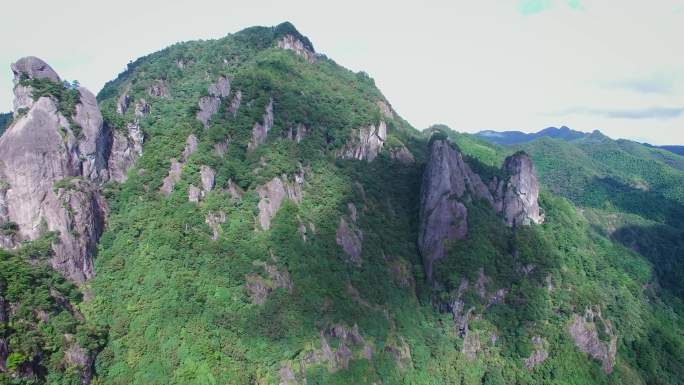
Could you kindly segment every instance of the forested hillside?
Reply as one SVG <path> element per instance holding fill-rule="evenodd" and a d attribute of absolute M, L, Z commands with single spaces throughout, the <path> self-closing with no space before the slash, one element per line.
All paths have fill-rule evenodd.
<path fill-rule="evenodd" d="M 349 71 L 322 54 L 288 22 L 275 27 L 252 27 L 217 40 L 182 42 L 136 60 L 97 95 L 103 149 L 92 157 L 97 173 L 72 175 L 51 184 L 59 197 L 82 186 L 94 203 L 86 209 L 72 203 L 67 213 L 77 219 L 95 205 L 107 219 L 93 255 L 93 277 L 68 281 L 55 271 L 54 260 L 64 256 L 52 232 L 31 240 L 12 219 L 12 206 L 3 222 L 10 248 L 0 256 L 0 383 L 21 384 L 490 384 L 681 384 L 684 377 L 682 230 L 684 168 L 675 155 L 594 135 L 571 142 L 545 138 L 515 147 L 501 147 L 438 125 L 421 133 L 400 117 L 367 73 Z M 74 111 L 62 112 L 62 140 L 85 149 L 90 133 L 75 117 L 87 101 L 82 90 Z M 11 124 L 7 134 L 18 136 L 22 121 Z M 67 89 L 41 95 L 54 101 Z M 33 79 L 15 86 L 38 90 Z M 74 231 L 73 239 L 81 240 L 92 235 Z"/>

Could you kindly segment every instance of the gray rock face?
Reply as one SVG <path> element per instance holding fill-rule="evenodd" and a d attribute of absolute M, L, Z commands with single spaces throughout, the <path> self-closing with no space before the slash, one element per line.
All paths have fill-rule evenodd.
<path fill-rule="evenodd" d="M 95 95 L 83 87 L 79 87 L 80 103 L 76 105 L 76 112 L 73 118 L 76 124 L 81 127 L 82 138 L 80 138 L 78 148 L 80 157 L 82 161 L 82 175 L 91 180 L 108 180 L 107 167 L 107 161 L 105 158 L 106 148 L 109 144 L 108 132 L 103 128 L 103 118 L 96 101 Z"/>
<path fill-rule="evenodd" d="M 150 112 L 150 106 L 146 101 L 146 100 L 141 98 L 136 104 L 134 114 L 136 118 L 141 118 L 147 116 Z"/>
<path fill-rule="evenodd" d="M 545 347 L 545 340 L 538 336 L 536 336 L 531 339 L 535 349 L 528 358 L 524 359 L 524 366 L 529 370 L 542 363 L 549 357 L 549 354 Z"/>
<path fill-rule="evenodd" d="M 179 182 L 182 174 L 182 168 L 183 164 L 176 159 L 172 157 L 171 163 L 167 177 L 163 180 L 162 185 L 160 188 L 160 192 L 168 197 L 171 193 L 176 183 Z"/>
<path fill-rule="evenodd" d="M 20 110 L 24 110 L 30 108 L 34 103 L 31 91 L 31 87 L 19 85 L 21 84 L 17 84 L 14 88 L 14 94 L 15 96 L 13 102 L 13 113 L 15 117 L 20 113 Z"/>
<path fill-rule="evenodd" d="M 291 183 L 285 174 L 281 177 L 276 177 L 257 189 L 260 200 L 258 204 L 259 213 L 258 216 L 258 222 L 261 229 L 266 230 L 270 229 L 270 224 L 273 217 L 274 217 L 286 198 L 296 203 L 301 202 L 302 195 L 303 173 L 295 176 L 295 180 Z"/>
<path fill-rule="evenodd" d="M 253 126 L 252 133 L 252 138 L 248 146 L 248 150 L 253 150 L 261 144 L 262 144 L 266 141 L 267 135 L 270 130 L 273 126 L 274 119 L 273 110 L 273 99 L 271 99 L 266 107 L 265 112 L 263 116 L 262 123 L 258 122 Z"/>
<path fill-rule="evenodd" d="M 261 275 L 252 273 L 245 276 L 246 282 L 245 286 L 254 304 L 261 305 L 265 302 L 268 296 L 273 290 L 281 288 L 286 290 L 291 294 L 294 287 L 288 271 L 286 269 L 280 270 L 275 266 L 262 261 L 256 261 L 252 264 L 256 266 L 262 267 L 268 276 L 268 280 L 264 279 Z"/>
<path fill-rule="evenodd" d="M 136 161 L 142 154 L 143 149 L 144 135 L 138 124 L 134 122 L 127 125 L 126 131 L 116 129 L 112 130 L 112 141 L 108 163 L 108 167 L 110 180 L 122 183 L 127 179 L 127 171 L 134 165 Z"/>
<path fill-rule="evenodd" d="M 117 100 L 116 110 L 119 115 L 125 115 L 129 107 L 131 100 L 128 89 L 125 90 L 119 97 Z"/>
<path fill-rule="evenodd" d="M 464 238 L 467 234 L 467 208 L 458 200 L 463 198 L 467 192 L 472 196 L 485 199 L 492 202 L 493 198 L 479 176 L 473 172 L 465 162 L 461 153 L 455 149 L 446 140 L 434 140 L 430 149 L 430 157 L 424 172 L 421 190 L 420 219 L 418 246 L 422 256 L 428 280 L 432 280 L 434 262 L 444 257 L 446 253 L 446 243 Z"/>
<path fill-rule="evenodd" d="M 196 119 L 200 121 L 206 129 L 208 126 L 208 121 L 218 112 L 222 98 L 228 97 L 230 92 L 230 82 L 225 76 L 221 76 L 216 83 L 210 84 L 208 87 L 208 96 L 201 97 L 198 102 L 199 109 L 196 115 Z"/>
<path fill-rule="evenodd" d="M 56 72 L 46 63 L 37 57 L 29 56 L 20 59 L 11 65 L 11 69 L 17 81 L 20 78 L 22 74 L 31 79 L 48 79 L 57 82 L 61 81 Z"/>
<path fill-rule="evenodd" d="M 239 89 L 235 94 L 232 100 L 228 109 L 228 110 L 233 117 L 236 117 L 239 109 L 241 105 L 242 93 Z"/>
<path fill-rule="evenodd" d="M 151 96 L 162 98 L 168 98 L 170 95 L 169 91 L 168 84 L 165 80 L 159 79 L 154 81 L 152 85 L 148 88 L 147 93 Z"/>
<path fill-rule="evenodd" d="M 220 100 L 218 97 L 210 96 L 206 96 L 199 99 L 198 104 L 199 109 L 196 114 L 196 119 L 200 121 L 206 129 L 208 126 L 208 122 L 211 118 L 211 117 L 217 113 L 220 105 Z"/>
<path fill-rule="evenodd" d="M 103 126 L 102 117 L 93 94 L 83 88 L 79 88 L 80 99 L 72 120 L 81 127 L 79 136 L 67 119 L 59 113 L 54 100 L 49 97 L 42 97 L 31 103 L 26 114 L 16 119 L 0 139 L 0 175 L 5 193 L 0 212 L 3 221 L 16 223 L 17 229 L 13 242 L 36 239 L 48 231 L 58 232 L 58 241 L 53 244 L 54 253 L 50 261 L 52 266 L 73 282 L 81 283 L 94 275 L 92 258 L 97 241 L 103 230 L 107 208 L 96 183 L 108 179 L 107 163 L 105 159 L 109 144 L 108 132 Z M 36 58 L 23 58 L 11 67 L 17 80 L 23 76 L 59 81 L 59 77 L 48 65 Z M 15 90 L 18 99 L 22 99 L 31 94 L 30 87 L 17 86 Z M 63 181 L 60 188 L 55 188 L 54 183 Z"/>
<path fill-rule="evenodd" d="M 375 159 L 382 149 L 387 136 L 387 129 L 385 121 L 381 121 L 378 126 L 372 125 L 357 129 L 352 137 L 348 141 L 343 148 L 337 151 L 337 157 L 344 159 L 348 159 L 367 160 L 369 163 Z"/>
<path fill-rule="evenodd" d="M 202 194 L 201 190 L 197 187 L 191 184 L 188 189 L 188 200 L 189 202 L 198 203 L 201 198 Z"/>
<path fill-rule="evenodd" d="M 212 240 L 215 241 L 219 239 L 219 233 L 220 225 L 225 222 L 227 218 L 226 214 L 222 210 L 217 212 L 212 212 L 206 215 L 205 223 L 211 228 L 212 232 Z"/>
<path fill-rule="evenodd" d="M 361 264 L 362 243 L 363 235 L 361 230 L 357 229 L 342 216 L 336 232 L 336 243 L 341 246 L 343 250 L 348 256 L 351 262 L 358 265 Z"/>
<path fill-rule="evenodd" d="M 586 353 L 596 360 L 601 361 L 603 369 L 606 373 L 611 373 L 614 367 L 617 348 L 617 336 L 614 334 L 611 322 L 602 318 L 600 311 L 587 308 L 584 315 L 575 314 L 568 330 L 576 345 L 582 352 Z M 599 338 L 598 327 L 602 328 L 608 337 L 608 341 L 603 341 Z"/>
<path fill-rule="evenodd" d="M 308 131 L 308 129 L 305 125 L 301 124 L 297 124 L 294 128 L 290 127 L 287 133 L 287 139 L 299 143 L 304 139 Z"/>
<path fill-rule="evenodd" d="M 415 162 L 415 159 L 412 153 L 403 145 L 402 146 L 391 148 L 389 152 L 391 159 L 398 161 L 404 164 L 410 164 Z"/>
<path fill-rule="evenodd" d="M 215 171 L 210 167 L 204 165 L 200 167 L 200 176 L 202 184 L 203 189 L 206 193 L 210 191 L 214 188 L 215 178 Z"/>
<path fill-rule="evenodd" d="M 376 102 L 376 104 L 385 118 L 392 119 L 394 116 L 394 112 L 387 102 L 383 101 L 384 100 L 380 100 Z"/>
<path fill-rule="evenodd" d="M 527 154 L 521 152 L 506 158 L 503 168 L 506 174 L 509 175 L 508 180 L 499 182 L 496 193 L 497 197 L 496 204 L 497 211 L 502 213 L 506 222 L 509 226 L 536 224 L 543 223 L 543 216 L 540 212 L 538 203 L 539 187 L 535 169 L 532 161 Z"/>
<path fill-rule="evenodd" d="M 304 58 L 310 63 L 314 63 L 316 60 L 316 54 L 306 46 L 303 42 L 292 35 L 288 34 L 284 36 L 277 42 L 277 46 L 280 48 L 293 51 Z"/>

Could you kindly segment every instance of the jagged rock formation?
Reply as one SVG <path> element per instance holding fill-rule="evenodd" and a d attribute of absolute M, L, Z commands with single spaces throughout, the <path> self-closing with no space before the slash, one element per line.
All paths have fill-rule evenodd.
<path fill-rule="evenodd" d="M 142 155 L 144 138 L 144 134 L 137 123 L 128 123 L 125 131 L 117 129 L 112 129 L 112 142 L 108 161 L 109 179 L 121 183 L 126 181 L 127 177 L 127 172 L 135 163 L 138 158 Z"/>
<path fill-rule="evenodd" d="M 228 108 L 229 113 L 234 117 L 236 117 L 239 109 L 241 105 L 242 95 L 242 93 L 239 89 L 235 94 Z"/>
<path fill-rule="evenodd" d="M 394 160 L 398 161 L 404 164 L 410 164 L 415 162 L 415 159 L 412 153 L 403 145 L 391 148 L 389 151 L 390 158 Z"/>
<path fill-rule="evenodd" d="M 212 232 L 212 240 L 216 241 L 219 237 L 219 233 L 220 225 L 226 222 L 227 217 L 224 211 L 220 211 L 216 212 L 212 212 L 208 214 L 204 222 L 211 228 Z"/>
<path fill-rule="evenodd" d="M 550 356 L 545 346 L 546 341 L 539 336 L 534 336 L 532 339 L 532 343 L 534 347 L 534 350 L 529 357 L 524 360 L 524 366 L 529 370 L 542 363 Z"/>
<path fill-rule="evenodd" d="M 254 266 L 262 267 L 268 276 L 268 280 L 264 279 L 261 275 L 252 273 L 245 276 L 246 282 L 245 286 L 254 304 L 261 305 L 265 302 L 269 294 L 274 290 L 280 288 L 284 289 L 291 293 L 293 289 L 293 284 L 288 271 L 285 269 L 281 271 L 275 266 L 262 261 L 254 261 Z"/>
<path fill-rule="evenodd" d="M 427 278 L 432 279 L 434 262 L 446 256 L 446 243 L 452 241 L 464 238 L 467 233 L 467 210 L 464 204 L 459 201 L 467 193 L 477 197 L 493 201 L 491 194 L 478 175 L 474 173 L 463 159 L 462 154 L 451 146 L 446 140 L 434 140 L 430 147 L 430 158 L 424 171 L 421 191 L 420 210 L 420 224 L 418 244 L 423 260 Z"/>
<path fill-rule="evenodd" d="M 612 323 L 608 320 L 603 319 L 600 310 L 596 309 L 587 308 L 584 315 L 574 314 L 572 322 L 568 330 L 578 348 L 583 352 L 588 354 L 593 358 L 601 362 L 603 369 L 606 373 L 611 373 L 615 364 L 615 359 L 617 351 L 617 337 L 614 333 Z M 603 341 L 599 336 L 599 328 L 602 328 L 603 334 L 607 337 L 607 341 Z"/>
<path fill-rule="evenodd" d="M 179 182 L 182 174 L 182 168 L 184 164 L 188 159 L 197 149 L 198 141 L 195 135 L 190 134 L 186 140 L 186 144 L 182 154 L 182 158 L 180 162 L 175 158 L 170 159 L 171 163 L 167 177 L 165 177 L 160 188 L 161 193 L 167 196 L 171 194 L 176 183 Z"/>
<path fill-rule="evenodd" d="M 357 210 L 354 204 L 350 203 L 348 204 L 349 216 L 341 216 L 336 235 L 336 242 L 343 250 L 351 262 L 357 265 L 361 265 L 361 259 L 363 235 L 362 230 L 358 228 L 356 223 L 358 218 Z"/>
<path fill-rule="evenodd" d="M 347 142 L 344 147 L 337 151 L 337 157 L 344 159 L 349 159 L 366 160 L 370 163 L 375 159 L 382 149 L 387 136 L 387 127 L 385 122 L 381 121 L 377 126 L 371 125 L 354 130 L 352 137 Z"/>
<path fill-rule="evenodd" d="M 296 203 L 300 203 L 302 196 L 302 186 L 304 182 L 304 176 L 303 171 L 296 174 L 293 182 L 289 181 L 287 175 L 283 175 L 280 177 L 276 177 L 257 189 L 260 200 L 258 204 L 259 213 L 258 220 L 259 225 L 262 230 L 268 230 L 272 219 L 276 214 L 279 209 L 286 198 Z"/>
<path fill-rule="evenodd" d="M 540 212 L 538 203 L 539 185 L 533 163 L 527 154 L 520 152 L 507 158 L 504 163 L 504 173 L 508 176 L 508 180 L 499 182 L 496 188 L 496 204 L 497 211 L 502 213 L 508 226 L 524 225 L 528 225 L 532 223 L 538 224 L 543 222 L 543 216 Z"/>
<path fill-rule="evenodd" d="M 424 262 L 427 278 L 431 281 L 434 262 L 444 257 L 448 243 L 465 237 L 468 231 L 467 222 L 467 208 L 463 203 L 470 199 L 483 199 L 490 203 L 497 212 L 502 214 L 507 225 L 512 226 L 543 222 L 543 217 L 539 211 L 538 199 L 539 185 L 531 159 L 525 153 L 518 153 L 506 159 L 502 171 L 507 177 L 499 182 L 496 178 L 490 182 L 488 187 L 464 160 L 463 155 L 444 139 L 434 139 L 430 146 L 430 158 L 424 171 L 421 191 L 420 222 L 418 245 Z"/>
<path fill-rule="evenodd" d="M 248 150 L 253 150 L 261 144 L 262 144 L 266 141 L 267 135 L 270 130 L 273 126 L 274 121 L 273 108 L 273 99 L 270 100 L 265 109 L 265 112 L 262 119 L 263 121 L 262 123 L 258 122 L 254 124 L 252 131 L 252 138 L 248 146 Z"/>
<path fill-rule="evenodd" d="M 1 210 L 3 223 L 14 223 L 17 229 L 15 243 L 24 240 L 34 240 L 49 231 L 58 232 L 58 241 L 53 245 L 54 255 L 51 259 L 52 266 L 74 282 L 81 283 L 93 276 L 92 256 L 98 239 L 103 229 L 107 207 L 96 184 L 109 178 L 105 155 L 108 150 L 108 136 L 94 96 L 84 88 L 79 88 L 80 100 L 72 117 L 63 116 L 58 109 L 59 101 L 52 97 L 44 96 L 34 102 L 31 96 L 32 87 L 20 84 L 21 79 L 46 79 L 59 81 L 59 77 L 49 66 L 36 57 L 22 58 L 12 66 L 18 98 L 23 99 L 28 95 L 30 100 L 22 100 L 28 111 L 11 125 L 0 139 L 0 177 L 5 187 L 4 206 Z M 62 180 L 61 186 L 54 185 Z"/>
<path fill-rule="evenodd" d="M 170 95 L 169 91 L 168 82 L 162 79 L 159 79 L 154 81 L 152 85 L 148 88 L 147 93 L 151 96 L 162 98 L 168 98 Z"/>
<path fill-rule="evenodd" d="M 290 140 L 297 142 L 295 143 L 300 143 L 304 138 L 306 135 L 308 131 L 308 129 L 305 125 L 301 124 L 297 124 L 296 127 L 289 127 L 287 134 L 287 139 Z"/>
<path fill-rule="evenodd" d="M 230 93 L 230 81 L 224 76 L 220 76 L 216 83 L 213 83 L 208 86 L 208 96 L 201 97 L 198 102 L 199 109 L 196 115 L 197 120 L 201 121 L 205 128 L 207 128 L 209 119 L 218 112 L 220 104 L 222 98 L 228 97 Z"/>
<path fill-rule="evenodd" d="M 294 51 L 298 55 L 303 57 L 310 63 L 315 63 L 316 59 L 316 54 L 312 48 L 291 34 L 287 34 L 277 41 L 277 46 L 280 48 Z"/>

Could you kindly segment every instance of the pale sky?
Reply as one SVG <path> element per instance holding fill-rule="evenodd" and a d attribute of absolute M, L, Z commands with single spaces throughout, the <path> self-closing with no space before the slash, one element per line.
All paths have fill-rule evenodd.
<path fill-rule="evenodd" d="M 459 131 L 474 132 L 484 129 L 534 131 L 547 127 L 565 125 L 584 132 L 597 129 L 614 138 L 626 138 L 658 144 L 684 144 L 684 0 L 440 0 L 406 1 L 341 0 L 333 1 L 218 0 L 166 1 L 34 0 L 29 3 L 14 1 L 3 4 L 3 19 L 0 24 L 0 85 L 0 110 L 10 110 L 12 100 L 10 63 L 23 56 L 34 55 L 46 60 L 64 79 L 77 80 L 94 92 L 124 69 L 127 62 L 179 41 L 217 38 L 253 25 L 273 25 L 289 20 L 314 43 L 315 49 L 348 68 L 368 72 L 399 114 L 420 130 L 434 123 L 444 123 Z"/>

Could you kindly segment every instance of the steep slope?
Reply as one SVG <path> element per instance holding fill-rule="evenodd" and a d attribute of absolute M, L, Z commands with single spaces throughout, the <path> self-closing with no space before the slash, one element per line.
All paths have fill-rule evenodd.
<path fill-rule="evenodd" d="M 52 310 L 63 317 L 83 315 L 71 330 L 52 333 L 62 339 L 39 366 L 42 373 L 26 376 L 15 369 L 31 360 L 29 354 L 13 355 L 12 368 L 0 368 L 7 381 L 33 380 L 38 383 L 69 383 L 114 384 L 540 384 L 677 383 L 683 375 L 682 303 L 661 293 L 649 264 L 641 255 L 614 242 L 565 199 L 547 183 L 550 168 L 531 151 L 523 153 L 497 147 L 440 126 L 421 134 L 400 117 L 367 74 L 350 72 L 314 50 L 314 45 L 288 22 L 272 28 L 252 27 L 221 39 L 180 43 L 135 61 L 97 95 L 105 142 L 102 159 L 99 177 L 88 182 L 108 200 L 107 227 L 100 238 L 93 277 L 81 286 L 89 301 L 71 300 L 83 313 Z M 8 336 L 10 355 L 27 351 L 19 341 L 45 324 L 31 314 L 21 313 L 29 327 Z M 91 358 L 76 370 L 68 363 L 69 334 L 83 336 L 80 352 Z M 585 154 L 574 163 L 579 171 L 600 163 L 577 147 L 559 146 L 564 152 Z M 22 305 L 33 297 L 12 291 L 0 281 L 1 297 Z M 37 264 L 40 273 L 53 274 L 45 264 Z M 17 248 L 9 258 L 25 258 Z M 42 242 L 49 255 L 52 240 Z M 54 287 L 43 279 L 36 287 Z"/>

